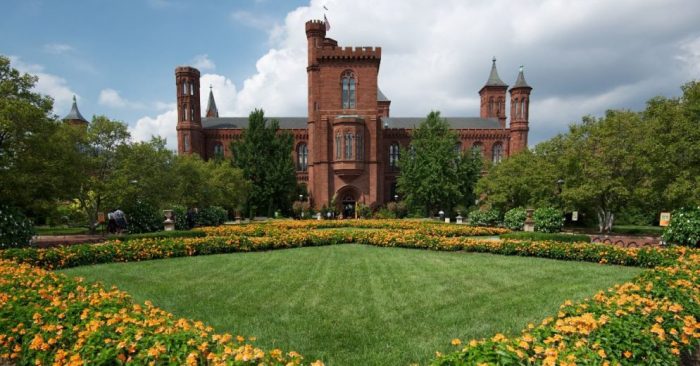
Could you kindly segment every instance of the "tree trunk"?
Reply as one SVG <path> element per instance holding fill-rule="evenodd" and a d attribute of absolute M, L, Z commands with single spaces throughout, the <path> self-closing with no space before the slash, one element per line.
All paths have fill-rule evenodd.
<path fill-rule="evenodd" d="M 597 211 L 599 230 L 600 233 L 606 233 L 610 232 L 613 224 L 614 219 L 614 215 L 611 211 L 600 208 Z"/>

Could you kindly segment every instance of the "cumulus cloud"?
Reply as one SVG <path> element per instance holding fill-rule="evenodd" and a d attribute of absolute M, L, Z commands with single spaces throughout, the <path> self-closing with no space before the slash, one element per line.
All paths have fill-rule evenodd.
<path fill-rule="evenodd" d="M 176 109 L 172 109 L 160 114 L 153 118 L 148 116 L 140 118 L 130 130 L 132 138 L 138 141 L 148 141 L 154 136 L 159 136 L 165 138 L 167 142 L 167 147 L 173 150 L 177 150 L 177 134 L 176 130 L 177 120 L 177 114 Z"/>
<path fill-rule="evenodd" d="M 35 86 L 35 90 L 40 93 L 50 96 L 54 99 L 54 113 L 61 115 L 65 114 L 70 110 L 72 103 L 72 98 L 75 94 L 78 99 L 81 97 L 67 85 L 67 81 L 64 78 L 48 73 L 42 65 L 26 63 L 20 57 L 14 56 L 9 56 L 10 60 L 12 66 L 21 72 L 33 74 L 39 78 Z"/>
<path fill-rule="evenodd" d="M 201 70 L 212 70 L 216 68 L 216 66 L 214 62 L 210 59 L 209 58 L 207 54 L 201 54 L 196 56 L 195 56 L 192 62 L 193 67 L 197 68 Z"/>
<path fill-rule="evenodd" d="M 331 10 L 326 13 L 333 27 L 327 36 L 336 39 L 341 46 L 382 46 L 382 58 L 378 84 L 392 101 L 392 116 L 424 116 L 431 110 L 440 110 L 446 116 L 476 116 L 479 112 L 478 92 L 488 77 L 492 55 L 497 57 L 500 76 L 509 85 L 515 82 L 519 65 L 526 65 L 526 78 L 533 87 L 531 114 L 531 142 L 538 142 L 566 129 L 569 124 L 588 114 L 600 115 L 608 108 L 642 108 L 647 99 L 656 95 L 678 95 L 681 83 L 700 77 L 700 29 L 696 26 L 700 13 L 700 3 L 694 0 L 644 1 L 637 0 L 564 2 L 553 0 L 467 2 L 459 0 L 446 0 L 437 4 L 420 0 L 395 1 L 389 0 L 311 0 L 309 4 L 289 12 L 283 22 L 265 21 L 246 12 L 231 13 L 232 20 L 268 31 L 270 49 L 256 61 L 256 71 L 237 86 L 224 75 L 206 74 L 201 78 L 203 91 L 212 82 L 220 115 L 245 116 L 255 107 L 263 107 L 268 115 L 306 116 L 306 41 L 303 24 L 310 19 L 323 19 L 323 4 Z M 202 92 L 202 110 L 206 105 L 207 92 Z"/>
<path fill-rule="evenodd" d="M 107 88 L 100 91 L 98 102 L 101 106 L 102 105 L 113 108 L 120 108 L 139 109 L 145 107 L 142 103 L 130 101 L 122 97 L 119 92 L 111 88 Z"/>

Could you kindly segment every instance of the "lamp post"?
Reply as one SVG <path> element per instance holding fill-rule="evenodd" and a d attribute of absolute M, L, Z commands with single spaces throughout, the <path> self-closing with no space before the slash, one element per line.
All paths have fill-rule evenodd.
<path fill-rule="evenodd" d="M 399 198 L 398 194 L 395 194 L 394 197 L 395 201 L 398 202 L 398 198 Z"/>
<path fill-rule="evenodd" d="M 556 181 L 557 189 L 557 197 L 560 211 L 563 213 L 564 209 L 563 208 L 563 202 L 561 196 L 562 191 L 562 187 L 565 182 L 562 178 L 560 178 Z"/>

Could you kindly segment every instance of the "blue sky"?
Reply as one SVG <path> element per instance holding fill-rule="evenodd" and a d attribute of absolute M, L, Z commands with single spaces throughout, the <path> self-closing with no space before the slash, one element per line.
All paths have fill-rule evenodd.
<path fill-rule="evenodd" d="M 497 55 L 499 74 L 506 83 L 514 84 L 519 65 L 525 65 L 526 80 L 532 85 L 530 143 L 536 143 L 566 130 L 568 125 L 587 114 L 600 115 L 608 108 L 642 109 L 646 100 L 657 95 L 678 96 L 681 83 L 700 78 L 700 2 L 696 0 L 590 0 L 586 1 L 526 0 L 515 2 L 504 0 L 445 0 L 438 2 L 423 0 L 318 0 L 296 1 L 263 0 L 198 2 L 181 0 L 79 1 L 4 0 L 4 18 L 0 25 L 0 54 L 10 56 L 14 67 L 41 76 L 36 90 L 56 98 L 55 112 L 61 116 L 69 110 L 72 94 L 78 94 L 80 110 L 87 117 L 100 113 L 128 123 L 135 139 L 144 140 L 154 134 L 166 137 L 174 148 L 175 124 L 174 68 L 178 65 L 195 65 L 202 73 L 202 98 L 206 98 L 206 87 L 212 83 L 221 115 L 244 116 L 255 107 L 263 107 L 268 115 L 304 116 L 306 112 L 306 60 L 304 21 L 322 17 L 325 4 L 332 27 L 328 35 L 344 46 L 383 46 L 379 83 L 384 93 L 392 100 L 392 116 L 424 116 L 431 110 L 440 110 L 446 116 L 478 116 L 478 91 L 487 78 L 492 57 Z"/>

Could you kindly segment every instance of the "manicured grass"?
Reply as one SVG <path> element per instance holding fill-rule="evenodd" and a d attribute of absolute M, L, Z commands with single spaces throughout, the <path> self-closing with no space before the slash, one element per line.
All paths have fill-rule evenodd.
<path fill-rule="evenodd" d="M 89 233 L 89 229 L 82 227 L 53 227 L 40 226 L 35 227 L 36 235 L 78 235 L 85 234 Z"/>
<path fill-rule="evenodd" d="M 242 253 L 80 267 L 62 272 L 113 285 L 132 294 L 138 302 L 152 300 L 154 304 L 181 316 L 204 321 L 218 331 L 257 337 L 259 345 L 269 349 L 276 347 L 301 352 L 308 360 L 321 359 L 328 365 L 404 365 L 414 362 L 424 363 L 434 357 L 434 352 L 453 350 L 449 343 L 452 338 L 468 339 L 491 336 L 498 332 L 517 333 L 529 322 L 538 322 L 547 316 L 556 314 L 559 305 L 566 299 L 580 299 L 593 295 L 596 291 L 630 279 L 641 271 L 635 268 L 531 258 L 376 247 L 349 244 L 251 253 Z"/>
<path fill-rule="evenodd" d="M 530 240 L 535 240 L 542 241 L 549 240 L 553 241 L 570 242 L 590 242 L 591 240 L 588 235 L 580 234 L 554 233 L 530 232 L 513 232 L 509 233 L 500 235 L 500 238 L 505 239 Z"/>

